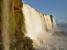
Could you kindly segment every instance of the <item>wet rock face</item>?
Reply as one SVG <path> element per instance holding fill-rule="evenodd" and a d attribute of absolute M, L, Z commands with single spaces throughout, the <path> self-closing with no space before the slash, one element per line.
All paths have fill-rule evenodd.
<path fill-rule="evenodd" d="M 2 7 L 2 0 L 0 0 L 0 50 L 3 50 L 3 46 L 2 39 L 2 30 L 1 32 L 2 28 L 2 26 L 1 28 L 2 24 L 1 16 L 2 14 L 2 9 L 1 11 Z"/>
<path fill-rule="evenodd" d="M 2 22 L 1 24 L 1 15 L 0 17 L 0 50 L 3 50 L 3 46 L 2 39 L 2 35 L 1 28 L 2 30 L 1 26 Z"/>
<path fill-rule="evenodd" d="M 4 49 L 3 50 L 34 50 L 33 46 L 32 46 L 32 44 L 33 43 L 32 40 L 29 37 L 25 37 L 24 33 L 25 34 L 24 30 L 25 31 L 25 28 L 24 28 L 25 26 L 24 26 L 24 18 L 23 18 L 24 17 L 22 13 L 22 10 L 21 9 L 22 9 L 22 1 L 21 0 L 4 0 L 2 1 L 2 5 L 1 5 L 1 1 L 0 1 L 0 6 L 1 7 L 0 10 L 2 10 L 2 12 L 0 11 L 0 50 L 2 50 L 1 48 L 2 48 L 2 45 L 4 46 Z M 2 26 L 1 26 L 1 22 L 2 22 Z M 3 29 L 1 29 L 1 27 L 3 27 Z M 21 28 L 23 29 L 23 31 L 21 30 Z M 23 27 L 20 26 L 23 25 Z M 9 6 L 10 4 L 11 6 Z M 5 13 L 5 11 L 7 12 Z M 1 15 L 1 13 L 3 14 Z M 1 34 L 3 35 L 1 36 Z M 3 39 L 3 41 L 1 41 Z M 1 43 L 1 42 L 3 42 L 3 43 Z M 2 19 L 1 16 L 2 16 Z M 5 2 L 6 1 L 6 3 Z M 3 32 L 1 33 L 1 32 Z M 3 44 L 1 45 L 1 44 Z M 4 2 L 3 1 L 4 1 Z M 2 6 L 2 7 L 1 6 Z M 2 20 L 2 21 L 1 21 Z"/>

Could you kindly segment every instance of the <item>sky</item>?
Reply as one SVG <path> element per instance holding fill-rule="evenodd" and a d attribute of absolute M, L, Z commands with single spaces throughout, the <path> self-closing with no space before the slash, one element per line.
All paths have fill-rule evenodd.
<path fill-rule="evenodd" d="M 23 2 L 28 4 L 39 11 L 40 12 L 45 13 L 43 14 L 53 15 L 57 23 L 67 23 L 67 0 L 23 0 Z"/>

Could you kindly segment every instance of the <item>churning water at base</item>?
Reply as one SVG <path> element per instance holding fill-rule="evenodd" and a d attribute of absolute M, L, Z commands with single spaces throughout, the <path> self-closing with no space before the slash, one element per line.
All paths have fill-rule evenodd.
<path fill-rule="evenodd" d="M 45 42 L 41 43 L 43 45 L 40 47 L 36 49 L 39 50 L 67 50 L 67 32 L 61 31 L 57 31 L 53 33 L 50 33 L 52 34 L 48 36 L 48 33 L 46 38 L 48 39 L 46 41 L 45 38 L 43 35 L 44 38 L 42 38 L 43 42 L 45 39 L 46 43 Z M 65 30 L 67 28 L 66 26 Z"/>
<path fill-rule="evenodd" d="M 42 14 L 38 12 L 34 9 L 28 5 L 25 4 L 23 5 L 23 9 L 22 10 L 23 10 L 24 18 L 25 18 L 26 33 L 27 32 L 26 36 L 29 36 L 33 40 L 33 45 L 36 50 L 67 50 L 66 46 L 67 47 L 67 36 L 65 36 L 65 33 L 61 31 L 58 29 L 55 21 L 54 18 L 52 17 L 52 20 L 51 20 L 51 17 L 49 15 Z M 53 21 L 52 20 L 53 20 Z M 58 31 L 59 30 L 59 31 Z"/>

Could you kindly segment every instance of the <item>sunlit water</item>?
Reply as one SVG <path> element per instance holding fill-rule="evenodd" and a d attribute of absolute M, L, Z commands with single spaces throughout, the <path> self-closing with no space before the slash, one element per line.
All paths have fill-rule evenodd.
<path fill-rule="evenodd" d="M 59 26 L 57 26 L 55 21 L 53 17 L 53 23 L 52 23 L 49 15 L 47 15 L 39 13 L 34 9 L 28 5 L 24 4 L 23 7 L 23 12 L 25 20 L 26 32 L 27 32 L 26 36 L 30 37 L 33 41 L 33 45 L 36 50 L 67 50 L 67 37 L 65 32 L 61 31 L 61 29 L 57 28 Z M 48 30 L 48 31 L 47 32 L 47 30 Z"/>

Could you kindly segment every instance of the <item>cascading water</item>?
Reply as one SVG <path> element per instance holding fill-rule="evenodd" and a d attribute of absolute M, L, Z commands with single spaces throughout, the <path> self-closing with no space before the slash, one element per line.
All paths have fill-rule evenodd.
<path fill-rule="evenodd" d="M 43 32 L 42 28 L 42 24 L 41 17 L 39 14 L 38 12 L 37 14 L 37 10 L 36 12 L 33 8 L 31 8 L 28 6 L 24 4 L 23 9 L 23 10 L 25 21 L 27 33 L 28 36 L 35 40 L 36 40 L 35 37 L 37 37 L 39 33 L 42 33 Z M 38 41 L 37 44 L 39 45 Z M 32 10 L 29 10 L 30 9 Z M 34 11 L 35 11 L 35 12 L 34 13 Z M 32 14 L 32 12 L 33 12 L 33 13 Z"/>
<path fill-rule="evenodd" d="M 61 36 L 57 36 L 53 35 L 56 34 L 54 32 L 56 28 L 57 30 L 56 26 L 57 27 L 56 23 L 53 17 L 48 16 L 50 15 L 45 15 L 41 13 L 40 13 L 34 9 L 30 6 L 26 4 L 23 4 L 23 9 L 22 9 L 25 20 L 26 32 L 27 32 L 26 36 L 30 37 L 33 41 L 33 44 L 34 48 L 42 50 L 59 50 L 60 48 L 63 49 L 67 50 L 66 45 L 67 47 L 66 41 L 67 43 L 66 39 L 67 41 L 67 37 Z M 54 30 L 54 31 L 51 30 L 55 29 Z"/>
<path fill-rule="evenodd" d="M 48 31 L 52 30 L 52 26 L 53 24 L 49 15 L 44 15 L 43 18 L 45 19 L 44 23 L 45 21 L 46 28 Z"/>

